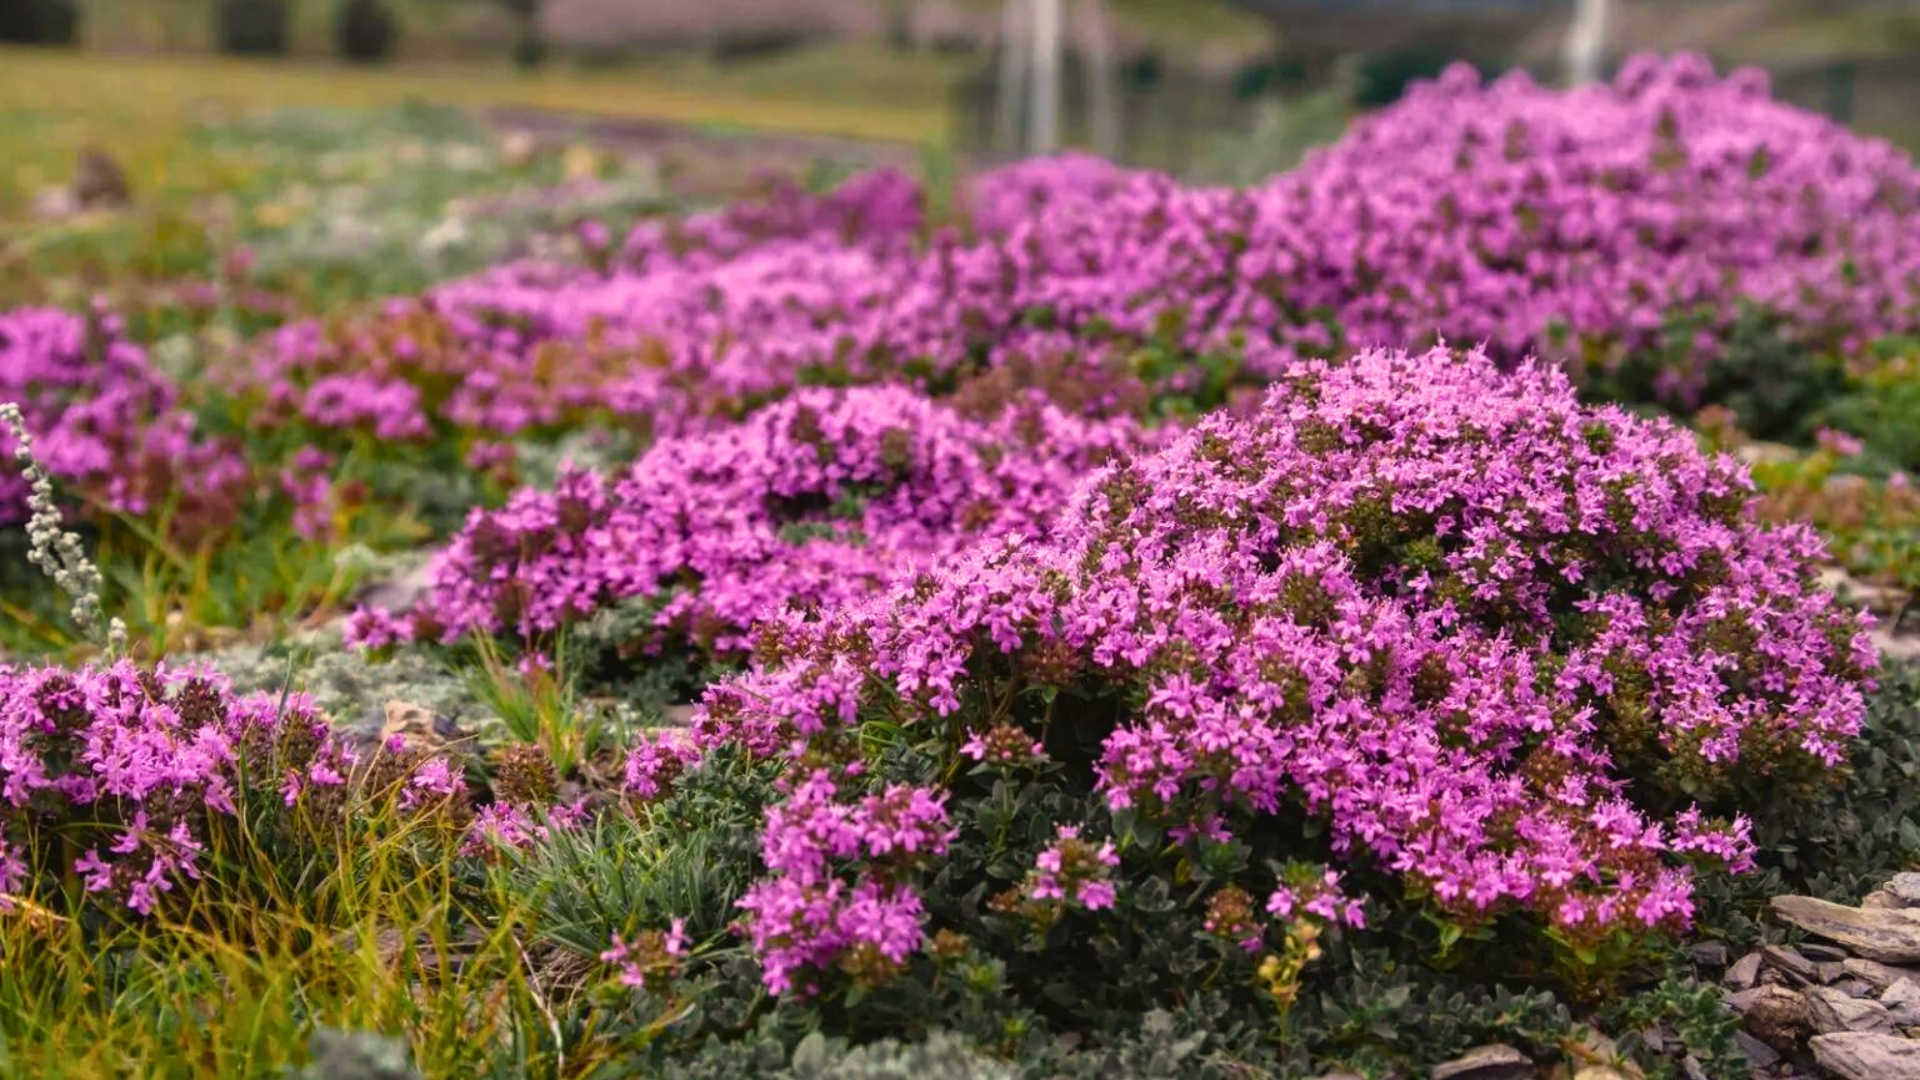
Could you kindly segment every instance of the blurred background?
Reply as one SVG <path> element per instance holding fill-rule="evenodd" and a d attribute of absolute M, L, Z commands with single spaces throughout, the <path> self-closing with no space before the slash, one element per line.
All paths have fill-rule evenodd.
<path fill-rule="evenodd" d="M 1750 63 L 1770 70 L 1777 95 L 1913 147 L 1920 139 L 1920 0 L 0 0 L 0 303 L 68 302 L 86 290 L 244 274 L 309 307 L 350 296 L 406 289 L 510 255 L 544 224 L 592 212 L 602 218 L 736 196 L 772 171 L 825 183 L 854 169 L 890 164 L 920 170 L 933 184 L 988 162 L 1070 146 L 1208 182 L 1247 182 L 1290 166 L 1360 111 L 1392 103 L 1408 83 L 1463 58 L 1490 72 L 1523 68 L 1552 83 L 1595 79 L 1634 51 L 1702 50 L 1723 67 Z"/>

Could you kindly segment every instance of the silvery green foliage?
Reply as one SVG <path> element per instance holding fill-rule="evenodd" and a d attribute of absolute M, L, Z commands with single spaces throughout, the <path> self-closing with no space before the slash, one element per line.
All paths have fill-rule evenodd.
<path fill-rule="evenodd" d="M 1017 1080 L 1019 1072 L 1015 1066 L 980 1054 L 963 1039 L 944 1032 L 935 1032 L 925 1042 L 912 1044 L 883 1041 L 837 1054 L 824 1037 L 816 1033 L 801 1041 L 782 1080 Z"/>
<path fill-rule="evenodd" d="M 371 725 L 377 731 L 386 701 L 402 700 L 443 716 L 471 722 L 483 710 L 466 683 L 423 654 L 402 649 L 383 662 L 375 662 L 366 655 L 342 650 L 337 633 L 327 632 L 288 646 L 239 645 L 202 657 L 228 677 L 239 691 L 305 690 L 337 726 Z"/>
<path fill-rule="evenodd" d="M 314 1030 L 309 1043 L 311 1059 L 308 1065 L 292 1074 L 293 1080 L 419 1080 L 420 1075 L 413 1065 L 409 1048 L 402 1039 L 371 1032 L 353 1032 L 321 1027 Z"/>
<path fill-rule="evenodd" d="M 15 442 L 14 456 L 29 486 L 27 530 L 30 542 L 28 559 L 73 599 L 70 614 L 75 624 L 114 655 L 125 653 L 127 629 L 119 618 L 106 618 L 101 599 L 102 579 L 98 569 L 85 552 L 80 537 L 65 528 L 63 517 L 54 499 L 51 478 L 33 455 L 33 439 L 18 403 L 0 401 L 0 422 L 4 422 Z"/>
<path fill-rule="evenodd" d="M 552 441 L 523 440 L 515 444 L 516 454 L 515 463 L 527 485 L 552 488 L 560 475 L 563 467 L 568 464 L 598 472 L 610 473 L 628 464 L 637 456 L 638 448 L 631 432 L 615 428 L 594 427 L 566 432 Z"/>

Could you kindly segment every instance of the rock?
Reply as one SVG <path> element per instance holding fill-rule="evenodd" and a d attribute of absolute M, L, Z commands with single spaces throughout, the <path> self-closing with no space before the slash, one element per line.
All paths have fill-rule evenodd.
<path fill-rule="evenodd" d="M 510 130 L 502 136 L 499 149 L 502 160 L 511 167 L 519 168 L 531 163 L 540 146 L 532 133 L 522 130 Z"/>
<path fill-rule="evenodd" d="M 1870 893 L 1862 900 L 1861 907 L 1867 909 L 1901 908 L 1907 905 L 1887 890 L 1883 888 Z"/>
<path fill-rule="evenodd" d="M 1819 980 L 1815 963 L 1794 949 L 1785 946 L 1767 945 L 1761 950 L 1768 966 L 1783 973 L 1795 985 L 1806 986 Z"/>
<path fill-rule="evenodd" d="M 1732 964 L 1723 980 L 1725 985 L 1737 991 L 1748 989 L 1754 985 L 1758 977 L 1763 959 L 1762 954 L 1758 952 L 1751 952 Z"/>
<path fill-rule="evenodd" d="M 1850 958 L 1842 963 L 1846 975 L 1865 981 L 1877 991 L 1884 990 L 1903 978 L 1910 979 L 1920 986 L 1920 968 L 1909 968 L 1893 966 L 1866 959 Z"/>
<path fill-rule="evenodd" d="M 1909 599 L 1909 594 L 1904 590 L 1861 580 L 1837 568 L 1828 568 L 1819 574 L 1819 583 L 1829 590 L 1837 593 L 1845 600 L 1881 615 L 1894 615 L 1901 611 Z M 1849 477 L 1834 477 L 1828 486 L 1829 491 L 1856 491 L 1860 489 L 1859 478 Z"/>
<path fill-rule="evenodd" d="M 1765 1043 L 1744 1030 L 1735 1030 L 1734 1035 L 1735 1046 L 1749 1061 L 1756 1071 L 1770 1068 L 1781 1060 L 1780 1055 Z"/>
<path fill-rule="evenodd" d="M 1826 1034 L 1845 1031 L 1889 1032 L 1892 1026 L 1887 1006 L 1871 999 L 1853 998 L 1831 987 L 1817 987 L 1805 993 L 1808 1019 L 1815 1032 Z"/>
<path fill-rule="evenodd" d="M 1844 1080 L 1920 1080 L 1920 1042 L 1886 1034 L 1845 1032 L 1815 1036 L 1810 1043 L 1816 1061 L 1822 1069 Z"/>
<path fill-rule="evenodd" d="M 1689 950 L 1691 957 L 1695 963 L 1703 967 L 1718 969 L 1726 968 L 1730 960 L 1730 952 L 1725 942 L 1713 941 L 1704 941 L 1693 944 Z"/>
<path fill-rule="evenodd" d="M 1831 946 L 1815 943 L 1802 943 L 1794 947 L 1799 954 L 1816 963 L 1840 963 L 1847 959 L 1848 955 L 1844 950 Z"/>
<path fill-rule="evenodd" d="M 131 202 L 130 191 L 124 170 L 113 157 L 98 147 L 87 147 L 80 152 L 71 189 L 75 201 L 84 209 L 120 208 Z"/>
<path fill-rule="evenodd" d="M 1770 906 L 1777 917 L 1820 937 L 1836 942 L 1859 956 L 1892 964 L 1920 961 L 1920 911 L 1905 909 L 1869 909 L 1853 908 L 1803 896 L 1774 897 Z"/>
<path fill-rule="evenodd" d="M 1866 981 L 1856 978 L 1846 977 L 1834 981 L 1831 985 L 1835 988 L 1853 997 L 1874 997 L 1878 989 Z"/>
<path fill-rule="evenodd" d="M 1604 1065 L 1591 1065 L 1583 1068 L 1573 1075 L 1573 1080 L 1629 1080 L 1626 1076 L 1614 1068 Z"/>
<path fill-rule="evenodd" d="M 292 1075 L 300 1080 L 417 1080 L 420 1074 L 413 1066 L 409 1047 L 404 1040 L 368 1032 L 352 1032 L 319 1027 L 309 1038 L 310 1064 Z"/>
<path fill-rule="evenodd" d="M 1909 978 L 1902 977 L 1887 988 L 1879 997 L 1879 1002 L 1888 1009 L 1891 1023 L 1898 1028 L 1920 1025 L 1920 984 Z"/>
<path fill-rule="evenodd" d="M 1890 882 L 1882 888 L 1906 906 L 1920 906 L 1920 872 L 1903 872 L 1894 875 Z"/>
<path fill-rule="evenodd" d="M 1807 1004 L 1800 993 L 1779 985 L 1764 984 L 1730 996 L 1728 1002 L 1742 1017 L 1746 1029 L 1769 1045 L 1784 1052 L 1791 1050 L 1798 1040 L 1810 1027 Z"/>
<path fill-rule="evenodd" d="M 419 705 L 399 700 L 389 700 L 384 705 L 379 737 L 382 743 L 398 738 L 406 748 L 435 751 L 470 741 L 471 737 L 451 719 Z"/>
<path fill-rule="evenodd" d="M 428 558 L 409 557 L 397 572 L 367 589 L 360 598 L 360 602 L 368 607 L 394 611 L 403 611 L 410 608 L 431 586 L 430 574 L 431 564 Z"/>
<path fill-rule="evenodd" d="M 1500 1043 L 1472 1048 L 1455 1060 L 1435 1066 L 1430 1074 L 1431 1080 L 1528 1080 L 1537 1074 L 1533 1062 L 1514 1048 Z"/>
<path fill-rule="evenodd" d="M 1875 648 L 1887 657 L 1904 662 L 1920 658 L 1920 634 L 1896 633 L 1889 631 L 1885 622 L 1870 630 L 1869 637 Z M 1899 903 L 1898 899 L 1894 898 L 1895 904 Z"/>
<path fill-rule="evenodd" d="M 31 214 L 38 219 L 52 221 L 62 220 L 78 213 L 81 209 L 78 202 L 69 189 L 61 187 L 44 189 L 36 194 L 31 204 Z"/>

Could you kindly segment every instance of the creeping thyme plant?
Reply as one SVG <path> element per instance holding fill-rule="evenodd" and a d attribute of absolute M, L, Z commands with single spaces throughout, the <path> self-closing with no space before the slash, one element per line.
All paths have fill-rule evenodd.
<path fill-rule="evenodd" d="M 0 313 L 0 389 L 23 477 L 0 476 L 0 514 L 71 603 L 6 600 L 6 648 L 64 650 L 77 665 L 0 665 L 0 942 L 37 998 L 0 979 L 0 1062 L 36 1010 L 100 1016 L 89 990 L 172 1002 L 168 1031 L 197 1029 L 212 999 L 294 1047 L 315 1027 L 399 1032 L 427 1075 L 821 1077 L 905 1070 L 1040 1077 L 1414 1074 L 1485 1040 L 1571 1063 L 1585 1023 L 1667 1025 L 1697 1061 L 1735 1075 L 1728 1022 L 1676 947 L 1693 935 L 1757 942 L 1755 885 L 1842 897 L 1919 858 L 1920 816 L 1904 795 L 1915 679 L 1876 651 L 1895 632 L 1828 590 L 1836 561 L 1870 584 L 1912 587 L 1911 335 L 1920 334 L 1920 170 L 1896 148 L 1769 98 L 1763 77 L 1686 58 L 1630 60 L 1610 83 L 1567 92 L 1453 68 L 1286 173 L 1244 188 L 1208 188 L 1078 155 L 1017 163 L 970 179 L 948 221 L 903 173 L 881 169 L 819 194 L 796 187 L 617 234 L 589 219 L 532 255 L 424 291 L 205 346 L 167 370 L 106 311 Z M 172 656 L 219 628 L 268 661 L 344 641 L 358 664 L 467 680 L 442 717 L 404 701 L 300 694 L 298 664 L 269 691 L 237 692 L 209 657 Z M 360 596 L 357 570 L 401 549 L 425 565 Z M 1630 1049 L 1654 1075 L 1679 1066 Z"/>

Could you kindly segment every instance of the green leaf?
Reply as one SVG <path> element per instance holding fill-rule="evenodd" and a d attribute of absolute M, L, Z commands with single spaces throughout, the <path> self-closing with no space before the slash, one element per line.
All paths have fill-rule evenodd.
<path fill-rule="evenodd" d="M 792 1055 L 790 1066 L 795 1073 L 804 1075 L 821 1073 L 827 1065 L 828 1049 L 826 1039 L 820 1031 L 813 1031 L 803 1038 L 796 1046 Z"/>

